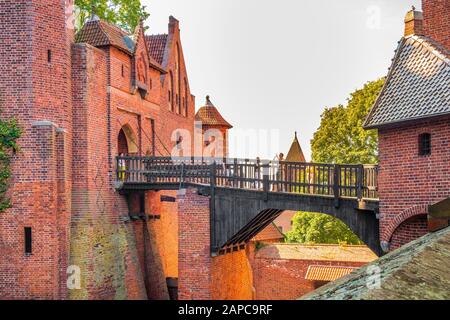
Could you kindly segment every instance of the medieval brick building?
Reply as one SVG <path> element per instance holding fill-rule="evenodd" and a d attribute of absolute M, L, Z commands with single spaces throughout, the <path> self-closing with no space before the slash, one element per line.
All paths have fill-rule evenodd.
<path fill-rule="evenodd" d="M 12 157 L 13 176 L 9 192 L 13 206 L 0 215 L 0 255 L 8 258 L 0 260 L 0 297 L 10 299 L 169 299 L 168 281 L 171 285 L 178 279 L 179 297 L 183 299 L 251 299 L 256 297 L 254 285 L 258 275 L 253 275 L 251 247 L 240 243 L 222 255 L 212 255 L 210 198 L 194 189 L 119 192 L 120 176 L 116 176 L 119 166 L 116 155 L 202 155 L 227 156 L 227 132 L 231 127 L 208 98 L 204 107 L 195 115 L 195 99 L 191 92 L 181 43 L 179 22 L 171 16 L 167 35 L 146 35 L 142 24 L 131 34 L 94 16 L 76 33 L 71 22 L 73 0 L 17 0 L 0 2 L 0 99 L 3 116 L 16 118 L 23 132 L 19 142 L 21 150 Z M 449 99 L 450 75 L 449 33 L 450 0 L 423 0 L 423 15 L 413 10 L 406 18 L 406 35 L 401 41 L 384 89 L 366 123 L 367 128 L 378 128 L 380 135 L 380 177 L 379 181 L 381 238 L 386 247 L 395 248 L 427 232 L 427 206 L 450 197 Z M 293 156 L 301 156 L 301 148 L 294 143 Z"/>
<path fill-rule="evenodd" d="M 387 251 L 397 248 L 427 233 L 428 225 L 427 221 L 428 207 L 449 197 L 450 193 L 450 149 L 449 145 L 450 133 L 450 0 L 422 0 L 423 13 L 412 9 L 405 18 L 405 35 L 400 41 L 383 89 L 365 124 L 368 129 L 379 129 L 379 164 L 380 170 L 378 183 L 380 203 L 380 236 L 383 249 Z"/>
<path fill-rule="evenodd" d="M 0 1 L 0 54 L 2 115 L 15 118 L 24 132 L 19 142 L 21 149 L 13 158 L 13 179 L 10 192 L 13 207 L 2 214 L 0 225 L 0 253 L 9 258 L 0 260 L 0 298 L 52 299 L 126 299 L 168 299 L 166 279 L 178 278 L 178 222 L 175 191 L 153 192 L 130 195 L 119 194 L 114 187 L 116 164 L 115 158 L 118 154 L 169 156 L 179 143 L 179 131 L 194 139 L 195 98 L 191 93 L 180 37 L 179 21 L 170 16 L 168 34 L 147 36 L 141 23 L 132 35 L 94 16 L 76 33 L 71 22 L 73 0 L 39 0 Z M 80 270 L 80 287 L 69 291 L 66 281 L 71 275 L 77 276 L 76 267 Z"/>

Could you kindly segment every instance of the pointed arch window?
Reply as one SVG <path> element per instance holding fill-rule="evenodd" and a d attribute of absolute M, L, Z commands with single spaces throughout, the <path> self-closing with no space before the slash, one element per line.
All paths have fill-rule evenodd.
<path fill-rule="evenodd" d="M 184 103 L 183 108 L 184 110 L 184 114 L 187 118 L 188 114 L 188 85 L 187 80 L 188 79 L 184 78 Z"/>
<path fill-rule="evenodd" d="M 181 92 L 182 91 L 181 86 L 181 53 L 179 44 L 178 41 L 176 45 L 177 53 L 177 59 L 176 63 L 177 67 L 177 91 L 177 104 L 178 108 L 177 113 L 182 114 Z"/>
<path fill-rule="evenodd" d="M 175 110 L 174 105 L 174 80 L 173 73 L 174 72 L 170 71 L 170 82 L 169 97 L 168 97 L 170 105 L 170 110 L 173 112 Z"/>

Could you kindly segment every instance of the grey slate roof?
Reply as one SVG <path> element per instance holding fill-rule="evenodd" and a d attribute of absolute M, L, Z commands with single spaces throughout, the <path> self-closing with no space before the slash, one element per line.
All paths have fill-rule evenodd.
<path fill-rule="evenodd" d="M 326 285 L 302 297 L 301 300 L 415 300 L 450 299 L 450 227 L 438 232 L 428 234 L 386 255 L 355 271 L 349 275 Z M 375 278 L 380 279 L 379 286 L 373 286 Z M 374 277 L 379 272 L 379 277 Z"/>
<path fill-rule="evenodd" d="M 385 126 L 411 120 L 433 117 L 439 115 L 450 114 L 450 52 L 427 37 L 414 35 L 401 40 L 387 78 L 386 83 L 364 125 L 367 129 Z"/>

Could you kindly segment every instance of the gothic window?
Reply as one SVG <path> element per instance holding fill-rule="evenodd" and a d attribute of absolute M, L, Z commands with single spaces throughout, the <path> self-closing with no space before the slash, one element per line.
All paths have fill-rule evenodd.
<path fill-rule="evenodd" d="M 187 116 L 188 116 L 188 86 L 186 78 L 184 78 L 184 97 L 185 95 L 184 102 L 184 107 L 183 105 L 184 111 L 184 115 Z"/>
<path fill-rule="evenodd" d="M 137 67 L 138 80 L 142 83 L 147 84 L 147 70 L 144 56 L 142 54 L 141 56 L 138 60 Z"/>
<path fill-rule="evenodd" d="M 170 87 L 169 94 L 170 110 L 173 111 L 175 110 L 174 105 L 174 79 L 172 71 L 170 71 Z"/>
<path fill-rule="evenodd" d="M 182 109 L 181 102 L 181 66 L 180 68 L 181 60 L 181 56 L 180 47 L 178 43 L 176 44 L 177 52 L 177 59 L 176 63 L 177 69 L 177 80 L 178 98 L 177 96 L 178 113 L 182 114 L 181 113 L 181 107 Z"/>
<path fill-rule="evenodd" d="M 419 155 L 422 156 L 426 156 L 431 154 L 431 134 L 427 133 L 424 133 L 419 135 Z"/>

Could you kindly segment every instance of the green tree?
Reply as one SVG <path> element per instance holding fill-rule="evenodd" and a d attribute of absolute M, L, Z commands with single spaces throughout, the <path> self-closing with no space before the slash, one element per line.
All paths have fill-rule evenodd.
<path fill-rule="evenodd" d="M 384 83 L 384 78 L 379 80 L 367 83 L 363 88 L 352 93 L 347 106 L 340 105 L 332 108 L 327 108 L 321 116 L 321 123 L 311 142 L 312 154 L 313 162 L 347 164 L 373 164 L 378 162 L 378 136 L 376 130 L 363 130 L 363 124 L 369 112 L 381 90 Z"/>
<path fill-rule="evenodd" d="M 81 28 L 92 13 L 93 9 L 95 13 L 100 18 L 109 22 L 116 24 L 128 32 L 133 32 L 141 20 L 145 20 L 149 17 L 149 13 L 146 12 L 146 7 L 141 5 L 141 0 L 75 0 L 76 10 L 76 25 L 77 29 Z"/>
<path fill-rule="evenodd" d="M 292 243 L 299 243 L 340 244 L 358 245 L 362 243 L 358 237 L 341 221 L 331 216 L 324 214 L 316 213 L 298 212 L 293 219 L 293 226 L 291 231 L 286 234 L 286 241 Z"/>
<path fill-rule="evenodd" d="M 363 130 L 363 124 L 382 88 L 384 83 L 384 78 L 379 80 L 367 83 L 363 88 L 352 93 L 346 106 L 341 105 L 325 109 L 321 117 L 321 123 L 311 142 L 313 162 L 347 164 L 373 164 L 378 162 L 378 138 L 376 130 Z M 358 238 L 343 222 L 331 216 L 323 214 L 299 212 L 294 219 L 292 231 L 287 236 L 287 242 L 312 243 L 333 243 L 362 244 Z"/>
<path fill-rule="evenodd" d="M 8 119 L 6 120 L 0 119 L 0 213 L 11 206 L 10 199 L 7 197 L 8 183 L 11 176 L 10 161 L 12 153 L 18 151 L 18 146 L 17 141 L 21 134 L 21 131 L 14 119 Z"/>

